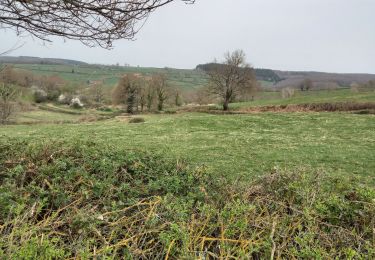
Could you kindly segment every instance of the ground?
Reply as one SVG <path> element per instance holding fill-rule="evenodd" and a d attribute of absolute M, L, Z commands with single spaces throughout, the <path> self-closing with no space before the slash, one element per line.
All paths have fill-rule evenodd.
<path fill-rule="evenodd" d="M 192 259 L 207 257 L 215 259 L 273 259 L 361 259 L 374 258 L 375 188 L 374 170 L 375 138 L 375 115 L 373 111 L 374 91 L 354 93 L 345 89 L 333 91 L 299 92 L 292 99 L 281 99 L 276 92 L 262 92 L 256 101 L 231 104 L 232 114 L 222 114 L 218 105 L 193 107 L 177 109 L 172 107 L 161 113 L 129 115 L 114 107 L 73 109 L 68 106 L 53 104 L 30 104 L 31 111 L 15 113 L 11 124 L 0 126 L 0 259 L 57 259 L 64 258 L 87 259 L 95 258 L 144 259 Z M 331 101 L 370 105 L 365 110 L 338 112 L 249 112 L 253 107 L 292 104 L 322 103 Z"/>
<path fill-rule="evenodd" d="M 112 145 L 114 149 L 141 150 L 151 151 L 173 159 L 186 159 L 196 165 L 205 165 L 213 171 L 234 178 L 244 175 L 249 177 L 270 172 L 274 167 L 290 169 L 302 167 L 321 169 L 330 173 L 349 175 L 353 174 L 361 176 L 368 181 L 373 182 L 373 174 L 375 167 L 373 156 L 375 152 L 375 115 L 361 115 L 349 113 L 263 113 L 247 115 L 215 115 L 196 113 L 187 113 L 168 115 L 145 115 L 146 122 L 138 124 L 128 124 L 126 117 L 91 123 L 73 124 L 62 124 L 12 125 L 0 127 L 0 137 L 22 140 L 27 139 L 37 143 L 47 140 L 63 140 L 69 144 L 77 140 L 95 140 L 95 142 Z"/>

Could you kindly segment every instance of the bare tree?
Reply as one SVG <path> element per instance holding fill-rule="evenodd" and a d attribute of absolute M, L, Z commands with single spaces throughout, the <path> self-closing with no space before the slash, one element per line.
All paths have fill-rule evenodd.
<path fill-rule="evenodd" d="M 164 102 L 167 100 L 168 96 L 169 86 L 167 83 L 166 76 L 163 74 L 157 74 L 152 77 L 152 84 L 156 94 L 157 100 L 157 107 L 159 111 L 162 111 L 164 107 Z"/>
<path fill-rule="evenodd" d="M 173 94 L 173 100 L 174 98 L 173 102 L 176 107 L 182 106 L 183 101 L 182 100 L 182 96 L 181 91 L 178 87 L 174 87 L 172 90 Z"/>
<path fill-rule="evenodd" d="M 138 81 L 138 80 L 134 75 L 128 74 L 121 78 L 118 84 L 115 88 L 112 93 L 113 103 L 116 104 L 126 104 L 127 112 L 129 113 L 133 113 L 136 106 L 137 91 L 139 86 Z"/>
<path fill-rule="evenodd" d="M 46 1 L 36 0 L 11 0 L 7 1 L 0 1 L 0 27 L 14 29 L 19 35 L 26 33 L 45 41 L 50 41 L 49 36 L 57 36 L 80 41 L 89 46 L 100 46 L 106 48 L 111 48 L 113 40 L 122 39 L 133 39 L 136 34 L 142 26 L 141 21 L 145 21 L 148 17 L 150 13 L 159 8 L 177 0 L 71 0 L 50 0 Z M 187 3 L 194 3 L 194 0 L 180 0 Z"/>
<path fill-rule="evenodd" d="M 92 99 L 97 105 L 101 105 L 103 103 L 105 96 L 104 90 L 104 86 L 101 84 L 94 84 L 90 89 L 89 93 Z"/>
<path fill-rule="evenodd" d="M 16 97 L 17 92 L 16 91 L 16 90 L 12 85 L 7 83 L 1 82 L 0 85 L 0 124 L 3 124 L 7 122 L 14 111 L 14 106 L 13 102 Z"/>
<path fill-rule="evenodd" d="M 148 112 L 150 112 L 152 108 L 153 102 L 154 104 L 155 94 L 155 90 L 153 86 L 153 84 L 149 83 L 147 86 L 145 93 L 146 95 L 146 104 Z"/>
<path fill-rule="evenodd" d="M 137 92 L 137 102 L 139 105 L 141 113 L 142 112 L 143 112 L 146 105 L 148 108 L 148 93 L 150 86 L 149 82 L 143 78 L 140 78 L 139 80 L 139 84 Z M 150 108 L 149 111 L 151 108 L 150 106 Z"/>
<path fill-rule="evenodd" d="M 252 68 L 246 62 L 246 57 L 245 53 L 241 50 L 237 50 L 232 53 L 225 53 L 225 60 L 223 64 L 214 64 L 207 72 L 209 79 L 210 84 L 209 86 L 212 92 L 217 95 L 222 99 L 223 103 L 223 110 L 227 111 L 229 108 L 229 103 L 233 101 L 237 95 L 248 91 L 252 91 L 256 86 L 255 74 Z"/>
<path fill-rule="evenodd" d="M 212 94 L 210 93 L 210 89 L 207 87 L 202 87 L 194 91 L 194 102 L 200 105 L 205 105 L 210 103 L 213 102 Z"/>
<path fill-rule="evenodd" d="M 301 91 L 306 91 L 310 90 L 313 86 L 313 83 L 311 79 L 305 79 L 301 82 L 300 87 Z"/>

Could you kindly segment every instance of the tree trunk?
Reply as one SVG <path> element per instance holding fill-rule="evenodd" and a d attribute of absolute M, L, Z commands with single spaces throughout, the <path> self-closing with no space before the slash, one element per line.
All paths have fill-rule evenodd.
<path fill-rule="evenodd" d="M 226 111 L 230 110 L 229 109 L 229 104 L 228 100 L 224 100 L 223 106 L 223 110 Z"/>

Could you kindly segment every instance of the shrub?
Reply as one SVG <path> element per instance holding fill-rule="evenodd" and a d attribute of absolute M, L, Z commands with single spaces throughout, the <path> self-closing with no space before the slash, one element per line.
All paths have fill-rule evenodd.
<path fill-rule="evenodd" d="M 38 103 L 46 102 L 47 100 L 47 94 L 44 90 L 38 89 L 34 89 L 33 92 L 33 97 L 35 102 Z"/>
<path fill-rule="evenodd" d="M 68 95 L 64 94 L 60 94 L 57 100 L 58 102 L 58 103 L 66 105 L 69 105 L 70 104 L 70 100 L 73 99 Z"/>
<path fill-rule="evenodd" d="M 9 84 L 5 84 L 0 82 L 0 124 L 3 124 L 9 121 L 10 117 L 15 111 L 15 101 L 17 97 L 18 93 L 14 86 Z"/>
<path fill-rule="evenodd" d="M 290 98 L 294 96 L 295 90 L 293 88 L 287 87 L 288 88 L 283 88 L 281 92 L 282 96 L 282 98 Z"/>
<path fill-rule="evenodd" d="M 84 106 L 81 101 L 80 98 L 76 97 L 72 99 L 70 103 L 70 106 L 76 109 L 82 108 Z"/>
<path fill-rule="evenodd" d="M 141 123 L 145 122 L 145 119 L 141 117 L 134 117 L 130 119 L 129 122 L 130 123 Z"/>

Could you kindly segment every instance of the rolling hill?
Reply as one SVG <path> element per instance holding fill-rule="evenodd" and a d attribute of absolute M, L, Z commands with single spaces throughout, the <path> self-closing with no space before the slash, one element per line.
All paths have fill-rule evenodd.
<path fill-rule="evenodd" d="M 166 74 L 170 84 L 187 91 L 199 88 L 207 84 L 207 78 L 205 71 L 209 70 L 212 63 L 198 65 L 195 69 L 155 68 L 105 65 L 91 64 L 76 60 L 53 58 L 45 58 L 25 56 L 16 57 L 10 56 L 0 56 L 0 64 L 13 64 L 15 68 L 29 70 L 36 74 L 43 75 L 57 75 L 64 79 L 78 84 L 82 84 L 94 80 L 101 80 L 106 85 L 112 86 L 117 83 L 119 77 L 124 74 L 129 73 L 139 73 L 146 76 L 149 76 L 155 73 L 162 73 Z M 307 71 L 285 71 L 260 68 L 255 68 L 254 70 L 258 81 L 261 82 L 262 86 L 269 89 L 278 89 L 286 87 L 297 87 L 305 79 L 311 79 L 315 87 L 325 89 L 329 88 L 348 87 L 354 82 L 362 84 L 375 79 L 375 74 L 357 74 L 331 73 Z"/>

